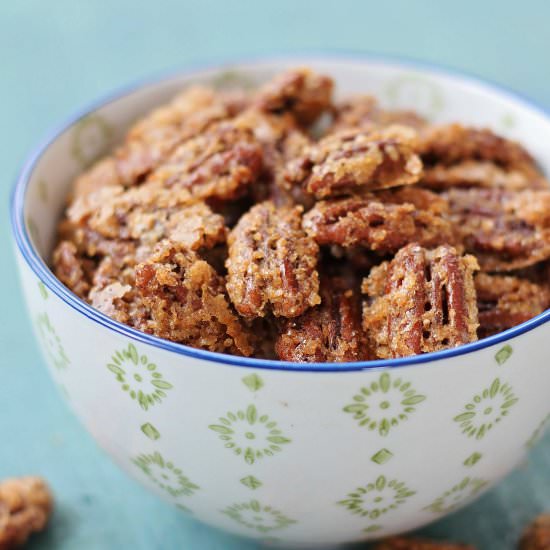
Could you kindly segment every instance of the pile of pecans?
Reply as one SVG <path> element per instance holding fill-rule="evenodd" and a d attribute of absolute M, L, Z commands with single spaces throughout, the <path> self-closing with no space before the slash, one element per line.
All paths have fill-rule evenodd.
<path fill-rule="evenodd" d="M 385 111 L 372 96 L 356 96 L 338 104 L 332 102 L 333 80 L 306 69 L 295 69 L 281 75 L 256 92 L 191 87 L 134 125 L 118 148 L 76 179 L 60 229 L 52 261 L 56 275 L 66 286 L 97 309 L 116 320 L 158 337 L 212 351 L 301 362 L 330 362 L 403 357 L 458 346 L 505 330 L 543 312 L 550 304 L 550 186 L 534 160 L 522 146 L 486 130 L 454 124 L 434 126 L 412 111 Z"/>

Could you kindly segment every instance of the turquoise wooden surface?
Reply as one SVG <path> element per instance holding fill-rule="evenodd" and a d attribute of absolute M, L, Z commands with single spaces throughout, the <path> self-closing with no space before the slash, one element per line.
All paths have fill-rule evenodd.
<path fill-rule="evenodd" d="M 550 109 L 550 32 L 550 2 L 529 0 L 521 2 L 487 1 L 438 2 L 397 0 L 385 3 L 377 1 L 298 2 L 294 0 L 229 2 L 208 0 L 193 2 L 156 0 L 152 3 L 129 1 L 21 0 L 0 2 L 0 174 L 0 249 L 2 254 L 0 276 L 0 477 L 37 473 L 50 480 L 57 498 L 57 509 L 49 530 L 31 543 L 31 550 L 116 549 L 254 549 L 256 545 L 214 531 L 185 518 L 124 476 L 95 445 L 58 396 L 47 375 L 30 332 L 13 265 L 7 214 L 9 188 L 23 158 L 50 128 L 81 105 L 111 89 L 155 72 L 192 65 L 198 61 L 308 49 L 345 49 L 405 55 L 444 64 L 475 73 L 517 89 Z M 474 505 L 427 528 L 426 534 L 476 543 L 483 550 L 511 550 L 522 526 L 537 512 L 550 508 L 550 433 L 520 469 Z"/>

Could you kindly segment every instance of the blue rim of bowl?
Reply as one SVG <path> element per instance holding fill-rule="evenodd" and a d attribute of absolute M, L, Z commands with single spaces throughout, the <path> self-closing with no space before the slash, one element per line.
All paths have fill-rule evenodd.
<path fill-rule="evenodd" d="M 404 358 L 341 363 L 298 363 L 242 357 L 202 350 L 156 337 L 139 331 L 112 319 L 93 308 L 74 294 L 57 279 L 40 256 L 31 242 L 24 219 L 24 206 L 28 183 L 38 161 L 50 145 L 79 120 L 92 112 L 141 88 L 158 84 L 185 75 L 192 75 L 201 71 L 218 69 L 222 71 L 265 61 L 270 62 L 296 60 L 301 62 L 327 59 L 332 60 L 381 63 L 429 72 L 482 86 L 528 108 L 550 120 L 550 113 L 531 99 L 515 91 L 476 75 L 407 57 L 335 50 L 331 52 L 313 51 L 303 51 L 244 58 L 226 59 L 189 65 L 183 70 L 174 70 L 155 76 L 138 80 L 132 84 L 121 87 L 80 109 L 63 123 L 54 128 L 26 160 L 12 190 L 10 215 L 12 229 L 18 249 L 31 269 L 46 287 L 65 303 L 94 322 L 136 341 L 185 356 L 208 361 L 242 367 L 299 372 L 344 372 L 402 367 L 424 364 L 470 353 L 504 343 L 545 323 L 550 319 L 550 309 L 524 323 L 490 337 L 455 348 Z"/>

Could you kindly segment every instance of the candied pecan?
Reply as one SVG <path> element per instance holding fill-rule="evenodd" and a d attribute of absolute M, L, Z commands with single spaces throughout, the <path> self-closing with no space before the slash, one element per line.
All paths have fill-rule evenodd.
<path fill-rule="evenodd" d="M 201 259 L 193 252 L 174 242 L 166 240 L 160 242 L 149 259 L 136 267 L 135 285 L 142 298 L 144 306 L 150 310 L 150 319 L 143 321 L 138 328 L 157 336 L 196 347 L 213 351 L 250 355 L 253 350 L 245 328 L 231 308 L 226 295 L 223 280 L 207 262 Z"/>
<path fill-rule="evenodd" d="M 550 188 L 550 183 L 541 175 L 514 169 L 505 169 L 490 161 L 466 160 L 450 166 L 439 164 L 425 168 L 421 184 L 426 187 L 437 190 L 442 190 L 453 187 L 461 187 L 466 188 L 470 187 L 499 188 L 512 191 L 517 191 L 527 189 L 546 189 Z"/>
<path fill-rule="evenodd" d="M 405 537 L 392 537 L 392 538 L 384 540 L 377 544 L 374 548 L 374 550 L 475 550 L 475 547 L 469 545 L 452 543 Z"/>
<path fill-rule="evenodd" d="M 391 187 L 411 184 L 418 181 L 422 172 L 422 162 L 414 151 L 415 131 L 403 126 L 390 126 L 384 129 L 368 132 L 357 130 L 350 130 L 328 136 L 306 149 L 304 154 L 288 164 L 285 176 L 289 182 L 302 184 L 306 191 L 320 199 L 334 196 L 350 194 Z"/>
<path fill-rule="evenodd" d="M 343 362 L 367 359 L 366 344 L 361 326 L 361 305 L 358 285 L 350 284 L 350 281 L 339 277 L 322 278 L 321 285 L 321 304 L 307 311 L 299 317 L 281 320 L 279 324 L 279 335 L 275 344 L 275 349 L 280 360 L 298 362 Z"/>
<path fill-rule="evenodd" d="M 77 197 L 103 186 L 118 185 L 130 186 L 138 182 L 160 163 L 165 160 L 178 144 L 202 131 L 212 123 L 233 115 L 237 104 L 232 94 L 226 98 L 223 94 L 217 94 L 211 89 L 196 86 L 186 90 L 174 98 L 168 105 L 157 108 L 133 126 L 128 132 L 124 142 L 112 155 L 101 160 L 78 178 L 75 183 L 74 194 Z"/>
<path fill-rule="evenodd" d="M 467 251 L 476 255 L 483 270 L 488 271 L 507 271 L 527 267 L 550 257 L 550 191 L 531 191 L 511 192 L 500 189 L 451 189 L 444 194 L 450 203 L 451 219 L 457 227 Z"/>
<path fill-rule="evenodd" d="M 102 197 L 105 190 L 99 190 L 101 205 L 96 205 L 90 216 L 82 218 L 76 217 L 75 210 L 81 215 L 83 209 L 79 206 L 82 200 L 75 201 L 68 212 L 69 219 L 75 223 L 86 223 L 91 230 L 108 239 L 131 239 L 151 246 L 163 238 L 169 238 L 179 242 L 193 251 L 203 247 L 209 248 L 225 240 L 226 230 L 223 217 L 215 213 L 203 202 L 197 201 L 184 189 L 166 189 L 155 184 L 148 183 L 138 187 L 129 189 L 120 193 L 115 193 L 115 188 L 110 188 L 113 192 L 112 196 Z M 95 202 L 96 193 L 92 192 L 83 199 L 89 202 Z"/>
<path fill-rule="evenodd" d="M 253 133 L 263 149 L 263 169 L 259 182 L 252 186 L 251 191 L 254 199 L 257 203 L 267 199 L 271 200 L 278 206 L 292 206 L 298 204 L 310 206 L 312 202 L 312 198 L 304 193 L 301 186 L 291 185 L 285 180 L 284 171 L 287 162 L 297 156 L 311 143 L 311 139 L 299 128 L 291 114 L 274 115 L 255 109 L 248 109 L 235 119 L 235 124 L 240 127 L 248 128 Z"/>
<path fill-rule="evenodd" d="M 90 281 L 93 272 L 96 266 L 93 260 L 86 258 L 79 254 L 76 246 L 73 242 L 67 241 L 61 241 L 54 250 L 52 260 L 53 269 L 56 276 L 60 281 L 79 297 L 85 298 L 90 290 Z"/>
<path fill-rule="evenodd" d="M 53 507 L 53 500 L 49 488 L 41 478 L 35 477 L 9 478 L 0 483 L 0 550 L 7 550 L 24 545 L 32 533 L 42 531 L 47 523 Z"/>
<path fill-rule="evenodd" d="M 482 272 L 475 275 L 475 283 L 479 316 L 478 337 L 483 338 L 498 333 L 528 320 L 538 315 L 550 306 L 550 287 L 540 285 L 523 278 L 511 276 L 490 275 Z"/>
<path fill-rule="evenodd" d="M 418 151 L 427 166 L 438 164 L 451 165 L 467 160 L 490 161 L 503 168 L 538 172 L 535 162 L 531 156 L 520 144 L 497 135 L 490 130 L 463 126 L 459 124 L 448 124 L 450 125 L 428 127 L 425 131 L 421 132 L 419 138 Z"/>
<path fill-rule="evenodd" d="M 546 550 L 550 549 L 550 514 L 546 513 L 539 516 L 526 528 L 519 542 L 519 550 Z"/>
<path fill-rule="evenodd" d="M 363 326 L 367 334 L 372 351 L 380 358 L 393 358 L 434 351 L 475 341 L 478 319 L 473 273 L 478 267 L 476 260 L 473 256 L 459 256 L 452 247 L 445 245 L 429 251 L 416 244 L 411 244 L 401 248 L 392 261 L 373 268 L 369 277 L 363 281 L 363 291 L 369 296 L 363 312 Z"/>
<path fill-rule="evenodd" d="M 256 103 L 260 109 L 277 114 L 288 112 L 292 114 L 299 124 L 307 126 L 315 121 L 322 113 L 330 108 L 333 86 L 332 78 L 317 74 L 306 68 L 301 68 L 288 71 L 276 77 L 264 86 L 258 93 Z"/>
<path fill-rule="evenodd" d="M 246 317 L 263 317 L 271 310 L 275 316 L 294 317 L 303 313 L 306 309 L 319 303 L 318 287 L 319 285 L 316 267 L 319 250 L 317 245 L 301 228 L 301 207 L 288 208 L 284 207 L 278 209 L 268 201 L 255 206 L 243 216 L 228 237 L 229 255 L 226 265 L 228 270 L 227 289 L 233 303 L 240 314 Z"/>
<path fill-rule="evenodd" d="M 182 188 L 188 190 L 194 197 L 202 199 L 212 198 L 223 199 L 233 199 L 242 195 L 252 183 L 256 181 L 261 173 L 263 158 L 261 145 L 249 129 L 240 127 L 230 120 L 212 126 L 204 132 L 186 141 L 176 148 L 168 158 L 150 174 L 148 181 L 152 181 L 172 189 Z"/>
<path fill-rule="evenodd" d="M 452 243 L 455 239 L 453 228 L 448 220 L 428 210 L 420 210 L 413 204 L 406 202 L 402 204 L 389 204 L 378 201 L 376 196 L 371 195 L 364 197 L 355 197 L 318 202 L 309 212 L 304 215 L 303 226 L 307 233 L 313 237 L 318 244 L 337 244 L 344 247 L 362 246 L 376 252 L 385 253 L 394 252 L 410 242 L 418 242 L 420 245 L 430 247 L 445 243 Z"/>
<path fill-rule="evenodd" d="M 426 125 L 426 120 L 415 112 L 398 110 L 385 110 L 380 107 L 376 99 L 372 96 L 366 95 L 352 97 L 336 105 L 333 113 L 334 117 L 334 121 L 329 130 L 332 133 L 352 128 L 360 128 L 364 130 L 371 130 L 377 126 L 387 126 L 393 124 L 398 124 L 420 129 Z"/>

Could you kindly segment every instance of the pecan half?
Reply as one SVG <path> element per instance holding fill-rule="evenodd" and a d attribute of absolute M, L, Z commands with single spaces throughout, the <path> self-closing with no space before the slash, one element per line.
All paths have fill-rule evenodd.
<path fill-rule="evenodd" d="M 201 259 L 193 252 L 187 250 L 174 242 L 166 240 L 157 245 L 153 254 L 149 259 L 136 267 L 135 286 L 141 296 L 143 307 L 148 309 L 149 317 L 140 323 L 139 329 L 173 341 L 212 351 L 250 355 L 253 350 L 246 329 L 232 309 L 227 298 L 223 280 L 207 262 Z"/>
<path fill-rule="evenodd" d="M 22 546 L 26 543 L 31 534 L 43 530 L 47 523 L 53 507 L 53 500 L 49 488 L 41 478 L 35 477 L 24 477 L 20 478 L 7 479 L 0 483 L 0 549 L 7 550 Z"/>
<path fill-rule="evenodd" d="M 451 189 L 443 195 L 449 200 L 452 221 L 458 229 L 467 251 L 476 255 L 483 270 L 488 271 L 507 271 L 527 267 L 550 257 L 550 191 L 531 191 L 511 192 L 499 189 Z"/>
<path fill-rule="evenodd" d="M 443 190 L 454 187 L 467 188 L 471 187 L 498 188 L 513 191 L 518 191 L 526 189 L 548 189 L 550 184 L 542 175 L 515 169 L 505 169 L 489 161 L 466 160 L 450 166 L 440 164 L 425 168 L 421 184 L 426 187 L 436 190 Z"/>
<path fill-rule="evenodd" d="M 399 250 L 392 261 L 373 268 L 369 277 L 363 281 L 363 290 L 368 296 L 363 313 L 363 325 L 368 337 L 371 348 L 378 358 L 389 358 L 407 356 L 453 347 L 476 340 L 476 332 L 478 325 L 478 316 L 473 278 L 473 273 L 478 267 L 476 259 L 471 256 L 459 256 L 452 247 L 445 245 L 429 251 L 416 244 L 410 244 Z"/>
<path fill-rule="evenodd" d="M 151 173 L 148 180 L 173 189 L 182 188 L 188 190 L 194 197 L 202 199 L 212 198 L 225 200 L 239 197 L 257 180 L 261 172 L 263 159 L 261 147 L 250 130 L 236 126 L 234 122 L 226 121 L 212 126 L 202 133 L 186 141 L 176 148 L 169 158 Z"/>
<path fill-rule="evenodd" d="M 273 203 L 268 201 L 255 206 L 247 213 L 243 215 L 228 237 L 229 255 L 226 265 L 228 270 L 227 289 L 233 303 L 240 314 L 246 317 L 263 317 L 271 310 L 275 316 L 294 317 L 303 313 L 306 309 L 319 303 L 318 289 L 319 285 L 316 268 L 319 250 L 317 245 L 301 228 L 301 207 L 276 209 Z"/>
<path fill-rule="evenodd" d="M 353 128 L 360 128 L 364 130 L 371 130 L 377 126 L 386 126 L 394 124 L 398 124 L 411 127 L 417 129 L 423 128 L 427 123 L 425 119 L 413 111 L 395 110 L 386 110 L 382 109 L 377 101 L 373 96 L 367 95 L 358 96 L 352 97 L 336 105 L 333 113 L 334 121 L 328 132 L 331 133 Z"/>
<path fill-rule="evenodd" d="M 402 126 L 391 126 L 381 130 L 369 132 L 358 130 L 350 130 L 328 136 L 306 149 L 304 154 L 287 165 L 286 177 L 289 182 L 303 185 L 305 190 L 320 199 L 334 196 L 358 193 L 371 190 L 411 184 L 419 181 L 422 171 L 422 162 L 414 151 L 416 133 L 413 129 Z"/>
<path fill-rule="evenodd" d="M 550 287 L 537 284 L 526 279 L 514 276 L 507 276 L 491 275 L 480 272 L 475 277 L 475 283 L 479 316 L 478 337 L 483 338 L 498 333 L 524 322 L 538 315 L 550 306 Z"/>
<path fill-rule="evenodd" d="M 529 153 L 518 143 L 497 135 L 490 130 L 463 126 L 459 124 L 451 124 L 442 126 L 432 126 L 420 133 L 419 139 L 418 150 L 426 166 L 431 166 L 436 164 L 451 165 L 467 160 L 489 161 L 503 168 L 538 172 L 535 162 Z"/>
<path fill-rule="evenodd" d="M 325 111 L 330 108 L 333 86 L 333 81 L 329 77 L 317 74 L 306 68 L 302 68 L 288 71 L 276 77 L 258 92 L 256 103 L 261 109 L 275 114 L 279 114 L 287 112 L 292 114 L 299 123 L 306 126 L 311 124 Z"/>
<path fill-rule="evenodd" d="M 404 537 L 393 537 L 377 544 L 374 548 L 374 550 L 475 550 L 475 547 L 470 545 L 436 541 Z"/>
<path fill-rule="evenodd" d="M 187 139 L 201 132 L 214 122 L 233 116 L 237 109 L 234 96 L 217 93 L 210 89 L 198 86 L 189 88 L 177 96 L 167 105 L 157 108 L 130 128 L 124 142 L 113 155 L 102 159 L 75 180 L 74 196 L 78 197 L 103 186 L 118 185 L 129 186 L 139 182 L 153 169 L 166 159 L 177 146 Z"/>
<path fill-rule="evenodd" d="M 313 237 L 318 244 L 335 244 L 346 247 L 361 246 L 373 251 L 384 253 L 394 252 L 410 242 L 416 242 L 423 246 L 431 247 L 456 241 L 453 228 L 447 219 L 428 210 L 420 210 L 413 203 L 391 204 L 380 202 L 376 196 L 368 196 L 318 202 L 304 217 L 303 226 L 307 233 Z"/>
<path fill-rule="evenodd" d="M 339 277 L 332 277 L 321 280 L 321 304 L 309 310 L 299 317 L 282 320 L 279 325 L 279 335 L 275 344 L 276 353 L 281 360 L 297 362 L 336 362 L 357 361 L 367 358 L 366 345 L 361 326 L 361 306 L 359 289 L 346 279 Z"/>
<path fill-rule="evenodd" d="M 519 550 L 548 550 L 550 547 L 550 514 L 546 513 L 539 516 L 526 528 L 519 543 Z"/>

